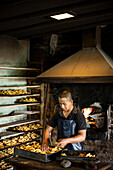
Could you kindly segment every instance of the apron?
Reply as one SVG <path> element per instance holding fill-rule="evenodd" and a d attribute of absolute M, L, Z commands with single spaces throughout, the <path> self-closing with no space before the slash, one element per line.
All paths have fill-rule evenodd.
<path fill-rule="evenodd" d="M 58 121 L 58 125 L 57 129 L 58 139 L 69 138 L 75 136 L 76 136 L 76 122 L 73 120 L 65 120 L 59 119 Z M 65 148 L 69 150 L 83 150 L 83 146 L 82 143 L 70 143 L 66 145 Z"/>

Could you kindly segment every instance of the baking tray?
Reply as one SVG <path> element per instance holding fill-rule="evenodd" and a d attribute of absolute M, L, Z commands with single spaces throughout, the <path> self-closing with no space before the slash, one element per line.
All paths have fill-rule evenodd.
<path fill-rule="evenodd" d="M 74 150 L 63 150 L 61 153 L 60 158 L 64 159 L 75 160 L 75 159 L 82 160 L 96 160 L 97 158 L 96 159 L 96 155 L 95 151 L 91 151 L 87 150 L 89 151 L 85 150 L 76 150 L 78 151 Z M 85 155 L 89 153 L 93 155 L 95 155 L 95 157 L 79 157 L 80 154 L 85 154 Z M 62 154 L 66 154 L 66 156 L 62 156 Z"/>
<path fill-rule="evenodd" d="M 61 152 L 61 151 L 56 152 L 48 154 L 44 154 L 33 152 L 20 149 L 19 149 L 15 147 L 14 150 L 14 156 L 18 155 L 18 156 L 26 158 L 31 159 L 42 162 L 45 162 L 46 163 L 56 159 L 56 157 L 60 156 Z"/>
<path fill-rule="evenodd" d="M 38 104 L 39 102 L 40 101 L 34 102 L 23 102 L 15 101 L 15 104 L 33 104 L 31 103 L 35 104 L 34 103 Z"/>
<path fill-rule="evenodd" d="M 36 101 L 19 101 L 22 99 L 29 99 L 31 97 L 26 97 L 28 98 L 24 98 L 18 99 L 14 102 L 20 104 L 26 104 L 35 103 L 39 103 L 40 101 L 39 97 L 38 99 L 33 97 L 32 99 L 36 99 Z"/>
<path fill-rule="evenodd" d="M 32 132 L 36 132 L 43 129 L 43 127 L 41 127 L 37 129 L 30 130 L 26 131 L 18 130 L 14 130 L 14 128 L 22 126 L 26 126 L 24 125 L 20 125 L 18 126 L 10 127 L 6 130 L 8 131 L 19 132 L 25 132 L 23 133 Z M 35 122 L 31 123 L 29 123 L 25 125 L 29 126 L 29 124 L 39 124 L 41 123 Z M 41 126 L 42 125 L 40 125 L 40 126 Z"/>
<path fill-rule="evenodd" d="M 21 144 L 25 144 L 29 142 L 31 142 L 35 140 L 40 140 L 40 136 L 38 137 L 33 139 L 22 143 L 23 142 L 19 142 L 19 143 L 15 145 L 11 145 L 9 146 L 4 144 L 4 148 L 0 148 L 0 151 L 3 151 L 5 149 L 11 148 L 15 146 L 20 146 Z M 10 139 L 8 140 L 15 138 L 13 137 L 9 137 L 11 138 L 5 138 L 8 139 Z M 15 137 L 23 136 L 24 136 L 24 134 L 22 135 L 18 135 Z M 3 140 L 6 140 L 4 139 L 2 140 L 0 140 L 1 143 Z"/>
<path fill-rule="evenodd" d="M 11 158 L 12 156 L 6 158 L 5 159 L 1 160 L 0 159 L 0 164 L 2 160 L 3 162 L 4 160 L 5 164 L 8 163 L 6 164 L 11 166 L 9 167 L 3 168 L 0 166 L 1 169 L 0 170 L 12 170 L 10 169 L 14 167 L 10 164 L 11 163 L 6 162 L 6 160 Z M 2 163 L 2 165 L 3 165 L 3 164 Z"/>
<path fill-rule="evenodd" d="M 3 156 L 5 157 L 0 158 L 0 162 L 2 160 L 8 159 L 6 158 L 10 158 L 14 155 L 9 154 L 8 156 Z"/>

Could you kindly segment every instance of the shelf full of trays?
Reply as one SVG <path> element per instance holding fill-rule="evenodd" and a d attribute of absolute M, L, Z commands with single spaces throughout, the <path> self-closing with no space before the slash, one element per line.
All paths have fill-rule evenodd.
<path fill-rule="evenodd" d="M 8 138 L 0 140 L 0 165 L 1 169 L 4 169 L 11 168 L 11 165 L 6 162 L 7 159 L 12 157 L 14 154 L 14 149 L 17 145 L 18 146 L 22 144 L 26 144 L 27 143 L 36 140 L 34 141 L 38 141 L 40 140 L 40 136 L 37 133 L 33 132 L 29 132 L 27 133 L 19 134 L 13 137 Z"/>
<path fill-rule="evenodd" d="M 36 82 L 36 71 L 40 72 L 40 69 L 30 68 L 5 67 L 0 67 L 0 70 L 9 70 L 9 72 L 12 70 L 16 70 L 16 72 L 21 71 L 22 73 L 22 70 L 26 72 L 28 71 L 28 75 L 19 75 L 0 76 L 0 80 L 3 80 L 3 82 L 10 82 L 5 85 L 0 86 L 0 100 L 2 100 L 0 107 L 1 111 L 3 109 L 12 110 L 13 108 L 15 109 L 6 115 L 2 115 L 0 112 L 0 121 L 2 122 L 0 126 L 0 170 L 3 169 L 7 169 L 11 167 L 12 166 L 8 164 L 10 163 L 5 162 L 6 159 L 12 157 L 14 154 L 14 147 L 19 145 L 22 144 L 35 140 L 41 141 L 41 134 L 43 129 L 41 125 L 43 121 L 40 118 L 42 114 L 41 107 L 41 103 L 43 103 L 43 101 L 41 101 L 41 93 L 42 89 L 41 88 L 41 84 Z M 39 115 L 39 119 L 32 119 L 31 115 Z M 29 75 L 30 71 L 34 72 L 35 70 L 35 74 Z M 19 107 L 20 109 L 20 107 L 23 109 L 14 110 Z M 27 111 L 26 109 L 24 110 L 23 108 L 27 108 Z M 14 84 L 9 83 L 14 82 Z M 23 84 L 24 81 L 26 83 L 24 84 Z M 5 102 L 3 101 L 8 101 L 9 102 Z M 22 82 L 22 83 L 21 85 L 20 82 Z M 15 84 L 16 81 L 17 84 Z M 10 121 L 13 120 L 15 121 Z"/>
<path fill-rule="evenodd" d="M 42 130 L 43 129 L 41 125 L 39 120 L 27 120 L 25 121 L 19 121 L 9 125 L 2 126 L 1 128 L 6 128 L 7 130 L 7 132 L 0 133 L 0 166 L 4 168 L 0 168 L 2 169 L 6 169 L 11 167 L 11 165 L 7 163 L 7 160 L 5 163 L 5 160 L 14 156 L 14 148 L 22 144 L 26 144 L 35 140 L 36 141 L 40 142 L 42 139 L 40 135 L 40 130 Z"/>
<path fill-rule="evenodd" d="M 6 108 L 11 108 L 22 107 L 20 108 L 27 107 L 28 112 L 29 111 L 32 111 L 32 107 L 33 108 L 36 108 L 36 113 L 34 109 L 33 110 L 34 115 L 35 114 L 39 113 L 41 114 L 41 119 L 43 118 L 41 108 L 41 101 L 43 104 L 43 101 L 41 99 L 41 91 L 42 91 L 41 87 L 42 87 L 40 83 L 37 83 L 36 78 L 37 80 L 37 75 L 39 75 L 42 71 L 42 63 L 38 63 L 39 68 L 31 68 L 9 67 L 0 67 L 1 72 L 3 71 L 2 77 L 0 74 L 0 79 L 9 82 L 4 86 L 0 86 L 0 100 L 11 100 L 11 98 L 14 102 L 9 103 L 5 102 L 6 103 L 1 102 L 0 107 L 1 109 Z M 18 84 L 17 82 L 23 82 L 23 80 L 25 84 L 20 85 L 20 83 Z M 15 84 L 10 84 L 11 81 L 13 81 L 17 83 Z M 42 119 L 41 122 L 43 122 Z M 29 115 L 31 114 L 27 114 Z M 28 116 L 30 117 L 32 116 Z M 39 111 L 40 109 L 40 112 Z"/>

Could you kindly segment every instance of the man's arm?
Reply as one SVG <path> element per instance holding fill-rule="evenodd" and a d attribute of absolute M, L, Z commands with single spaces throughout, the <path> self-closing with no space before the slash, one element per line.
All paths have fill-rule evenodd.
<path fill-rule="evenodd" d="M 63 148 L 69 143 L 78 143 L 84 141 L 86 137 L 86 130 L 79 130 L 78 133 L 79 134 L 73 137 L 62 139 L 61 138 L 58 142 L 58 145 L 56 145 L 62 148 Z"/>
<path fill-rule="evenodd" d="M 48 141 L 50 134 L 50 133 L 52 130 L 54 128 L 48 125 L 46 129 L 45 130 L 43 140 L 43 142 L 41 146 L 42 151 L 48 150 Z"/>

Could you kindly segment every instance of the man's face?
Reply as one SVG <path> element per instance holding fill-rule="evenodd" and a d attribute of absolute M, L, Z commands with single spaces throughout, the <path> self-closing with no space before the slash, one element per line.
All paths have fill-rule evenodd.
<path fill-rule="evenodd" d="M 67 112 L 68 110 L 69 112 L 72 107 L 73 105 L 73 100 L 70 100 L 66 98 L 59 98 L 59 102 L 60 106 L 62 109 L 62 110 Z"/>

